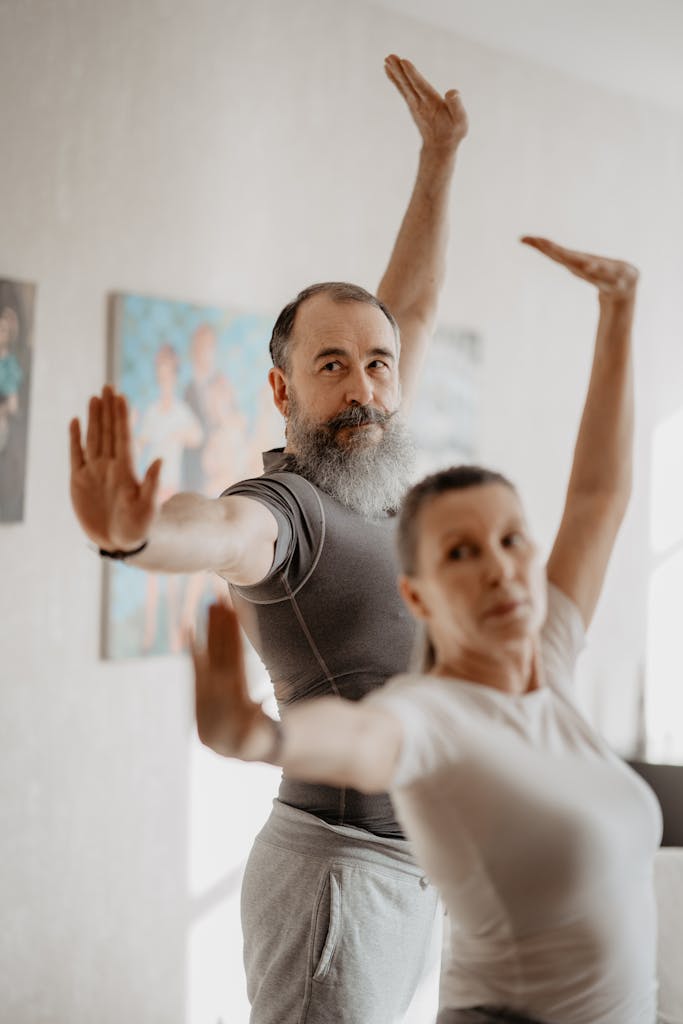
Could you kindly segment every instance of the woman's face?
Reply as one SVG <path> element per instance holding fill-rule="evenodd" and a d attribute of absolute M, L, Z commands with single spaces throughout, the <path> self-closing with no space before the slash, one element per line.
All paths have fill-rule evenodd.
<path fill-rule="evenodd" d="M 412 613 L 424 621 L 438 655 L 453 657 L 464 651 L 486 653 L 494 646 L 537 636 L 545 617 L 546 605 L 545 575 L 536 545 L 530 538 L 522 507 L 515 491 L 503 484 L 492 483 L 446 492 L 427 501 L 419 513 L 416 575 L 401 579 L 401 590 Z"/>

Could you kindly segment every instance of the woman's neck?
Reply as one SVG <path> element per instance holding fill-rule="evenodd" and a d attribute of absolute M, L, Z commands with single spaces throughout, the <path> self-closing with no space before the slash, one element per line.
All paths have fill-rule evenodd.
<path fill-rule="evenodd" d="M 435 662 L 430 674 L 439 676 L 456 678 L 487 686 L 516 696 L 540 688 L 539 665 L 536 640 L 527 638 L 519 641 L 511 642 L 491 651 L 467 650 L 460 650 L 456 653 L 436 652 Z"/>

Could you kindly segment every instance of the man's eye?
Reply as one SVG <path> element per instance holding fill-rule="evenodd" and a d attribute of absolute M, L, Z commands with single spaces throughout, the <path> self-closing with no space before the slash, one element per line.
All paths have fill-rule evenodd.
<path fill-rule="evenodd" d="M 377 359 L 379 360 L 374 360 L 369 364 L 371 368 L 375 369 L 377 368 L 384 369 L 388 369 L 388 365 L 384 361 Z"/>
<path fill-rule="evenodd" d="M 321 369 L 328 372 L 332 372 L 336 369 L 342 365 L 337 361 L 331 361 L 322 365 Z"/>

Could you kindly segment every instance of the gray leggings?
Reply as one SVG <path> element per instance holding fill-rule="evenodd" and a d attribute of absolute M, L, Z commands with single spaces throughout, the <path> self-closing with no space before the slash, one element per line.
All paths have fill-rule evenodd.
<path fill-rule="evenodd" d="M 481 1006 L 472 1008 L 456 1009 L 443 1009 L 438 1015 L 437 1024 L 543 1024 L 543 1022 L 519 1014 L 513 1011 L 502 1008 Z"/>

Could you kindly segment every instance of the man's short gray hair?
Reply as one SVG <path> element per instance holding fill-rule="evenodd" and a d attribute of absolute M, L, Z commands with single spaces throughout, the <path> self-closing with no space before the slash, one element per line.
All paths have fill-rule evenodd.
<path fill-rule="evenodd" d="M 289 344 L 298 308 L 303 302 L 317 294 L 327 294 L 334 302 L 364 302 L 381 310 L 391 325 L 396 339 L 397 352 L 400 352 L 400 333 L 395 319 L 385 304 L 374 295 L 360 286 L 345 282 L 322 282 L 310 286 L 301 291 L 294 300 L 284 307 L 278 316 L 273 329 L 269 347 L 273 365 L 287 373 L 290 369 L 289 358 Z"/>

